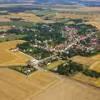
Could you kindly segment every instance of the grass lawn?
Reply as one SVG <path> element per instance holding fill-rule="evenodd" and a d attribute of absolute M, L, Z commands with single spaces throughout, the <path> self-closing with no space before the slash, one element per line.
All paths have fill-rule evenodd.
<path fill-rule="evenodd" d="M 55 68 L 65 63 L 65 61 L 63 60 L 57 60 L 59 61 L 55 61 L 47 65 L 47 69 L 49 69 L 50 70 Z"/>

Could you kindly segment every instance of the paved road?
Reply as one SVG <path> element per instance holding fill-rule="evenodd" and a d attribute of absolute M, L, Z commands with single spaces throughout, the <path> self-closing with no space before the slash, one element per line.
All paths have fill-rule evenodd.
<path fill-rule="evenodd" d="M 51 56 L 38 61 L 38 63 L 34 66 L 34 64 L 35 63 L 31 62 L 31 66 L 32 64 L 36 69 L 40 70 L 44 70 L 41 68 L 39 68 L 38 64 L 48 60 L 50 59 L 54 59 L 52 58 L 57 57 L 57 55 L 53 55 Z M 75 39 L 75 41 L 69 44 L 63 51 L 63 52 L 67 50 L 77 43 L 78 41 L 78 44 L 81 40 L 82 39 L 77 39 L 79 38 Z M 85 40 L 95 34 L 93 33 L 92 33 L 88 35 L 87 36 L 84 40 Z M 34 57 L 33 60 L 34 62 Z M 61 52 L 62 52 L 62 51 L 61 50 Z"/>

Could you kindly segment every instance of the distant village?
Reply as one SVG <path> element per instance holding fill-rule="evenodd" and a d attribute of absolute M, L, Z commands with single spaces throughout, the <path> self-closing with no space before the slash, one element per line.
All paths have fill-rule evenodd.
<path fill-rule="evenodd" d="M 90 56 L 96 53 L 100 50 L 99 43 L 100 42 L 96 33 L 99 31 L 93 26 L 84 24 L 84 21 L 80 19 L 67 19 L 67 21 L 51 23 L 36 23 L 29 26 L 27 23 L 24 23 L 25 26 L 21 26 L 20 27 L 20 23 L 16 23 L 19 24 L 19 25 L 15 26 L 17 25 L 0 26 L 0 40 L 1 42 L 4 41 L 19 40 L 20 39 L 25 41 L 27 41 L 22 44 L 18 44 L 16 48 L 14 48 L 10 49 L 14 52 L 20 51 L 33 57 L 33 59 L 32 60 L 27 62 L 27 63 L 29 66 L 33 66 L 37 69 L 40 69 L 41 71 L 41 67 L 46 66 L 52 62 L 54 61 L 58 61 L 64 59 L 69 59 L 74 56 L 77 55 L 86 56 Z M 30 70 L 25 70 L 25 73 L 28 73 L 26 72 Z M 65 62 L 61 61 L 61 64 Z M 36 69 L 30 69 L 33 71 Z"/>

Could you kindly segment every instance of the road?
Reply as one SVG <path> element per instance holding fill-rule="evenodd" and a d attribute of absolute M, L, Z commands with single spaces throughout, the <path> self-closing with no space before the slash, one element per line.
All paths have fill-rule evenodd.
<path fill-rule="evenodd" d="M 80 39 L 79 38 L 75 39 L 75 41 L 71 43 L 62 51 L 61 52 L 67 51 L 69 49 L 74 45 L 78 43 L 82 40 L 82 41 L 86 40 L 86 39 L 91 37 L 91 36 L 95 34 L 93 33 L 89 34 L 88 34 L 86 38 L 84 40 Z M 52 55 L 52 56 L 45 58 L 41 60 L 38 60 L 38 63 L 35 64 L 35 67 L 34 64 L 35 63 L 31 62 L 31 66 L 32 64 L 35 68 L 36 66 L 36 69 L 40 70 L 44 70 L 37 65 L 40 63 L 45 62 L 54 58 L 55 57 L 57 57 L 57 55 Z M 34 60 L 30 60 L 32 61 Z M 42 47 L 41 46 L 41 48 L 42 48 Z M 44 49 L 44 48 L 43 47 L 43 49 Z M 34 58 L 33 57 L 33 59 L 34 59 Z"/>
<path fill-rule="evenodd" d="M 78 42 L 83 41 L 87 39 L 88 38 L 89 38 L 95 34 L 96 33 L 90 33 L 92 34 L 88 34 L 86 38 L 82 40 L 83 39 L 77 39 L 79 38 L 75 39 L 75 41 L 70 44 L 66 47 L 64 51 L 68 50 L 70 48 L 77 43 L 80 43 Z"/>

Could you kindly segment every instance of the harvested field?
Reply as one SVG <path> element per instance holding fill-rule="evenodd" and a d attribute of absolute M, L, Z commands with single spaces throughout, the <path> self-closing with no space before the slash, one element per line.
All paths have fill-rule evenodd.
<path fill-rule="evenodd" d="M 18 14 L 11 13 L 10 16 L 12 18 L 20 18 L 25 21 L 30 22 L 41 22 L 42 20 L 42 19 L 34 14 L 30 13 L 16 13 Z"/>
<path fill-rule="evenodd" d="M 100 72 L 100 61 L 99 61 L 95 62 L 95 63 L 91 65 L 89 69 L 93 70 L 97 72 Z"/>
<path fill-rule="evenodd" d="M 0 31 L 6 31 L 12 28 L 11 26 L 0 26 Z"/>
<path fill-rule="evenodd" d="M 98 72 L 100 72 L 100 54 L 97 54 L 97 55 L 89 57 L 76 56 L 71 59 L 74 61 L 74 62 L 88 66 L 88 69 Z M 77 75 L 73 76 L 74 79 L 84 83 L 87 84 L 93 85 L 97 87 L 100 87 L 100 78 L 93 78 L 85 75 L 81 73 L 78 74 L 75 74 Z"/>
<path fill-rule="evenodd" d="M 79 73 L 75 75 L 74 74 L 73 79 L 74 79 L 78 81 L 83 82 L 83 83 L 92 85 L 100 88 L 100 78 L 92 78 L 81 73 Z"/>
<path fill-rule="evenodd" d="M 88 66 L 90 69 L 95 71 L 100 72 L 100 54 L 97 54 L 97 55 L 89 57 L 77 56 L 76 56 L 72 58 L 71 58 L 74 62 Z"/>
<path fill-rule="evenodd" d="M 16 50 L 16 45 L 20 43 L 21 43 L 25 42 L 20 40 L 14 40 L 16 41 L 12 41 L 0 43 L 0 67 L 14 66 L 21 65 L 26 65 L 26 63 L 30 58 L 31 60 L 31 57 L 21 52 Z"/>
<path fill-rule="evenodd" d="M 73 61 L 78 63 L 81 64 L 89 66 L 93 64 L 93 62 L 94 64 L 96 60 L 92 59 L 89 57 L 77 56 L 71 58 Z"/>
<path fill-rule="evenodd" d="M 0 96 L 1 100 L 29 100 L 29 98 L 43 91 L 47 88 L 48 88 L 60 80 L 59 79 L 57 76 L 52 73 L 48 72 L 44 72 L 38 71 L 32 74 L 33 75 L 26 77 L 28 76 L 25 76 L 22 74 L 15 71 L 11 70 L 7 68 L 1 68 L 0 71 Z"/>
<path fill-rule="evenodd" d="M 97 29 L 100 29 L 100 13 L 96 13 L 96 10 L 95 9 L 97 9 L 96 7 L 95 9 L 94 8 L 89 9 L 89 8 L 82 8 L 79 10 L 79 12 L 69 12 L 67 13 L 67 12 L 64 12 L 64 13 L 58 13 L 52 17 L 51 17 L 51 19 L 72 18 L 72 19 L 80 19 L 80 18 L 87 21 L 86 24 L 90 24 L 98 28 Z M 99 12 L 100 12 L 100 7 L 99 7 Z M 94 9 L 94 11 L 92 11 L 91 9 Z M 82 13 L 82 11 L 84 12 Z M 98 11 L 98 10 L 97 11 Z M 92 12 L 91 11 L 92 11 Z M 81 13 L 80 12 L 81 12 Z"/>
<path fill-rule="evenodd" d="M 4 18 L 5 20 L 5 18 L 10 21 L 12 20 L 10 19 L 18 19 L 19 21 L 19 19 L 23 21 L 30 22 L 42 22 L 42 19 L 34 14 L 32 13 L 26 13 L 22 12 L 24 13 L 9 13 L 9 15 L 2 15 L 1 14 L 0 19 L 2 18 L 3 19 Z M 6 21 L 4 20 L 4 22 L 8 22 Z M 2 22 L 3 22 L 3 21 L 2 20 Z"/>
<path fill-rule="evenodd" d="M 100 60 L 100 54 L 97 55 L 90 57 L 95 60 Z"/>
<path fill-rule="evenodd" d="M 50 88 L 46 89 L 44 93 L 43 91 L 42 93 L 31 98 L 31 100 L 100 100 L 100 90 L 96 88 L 90 87 L 92 86 L 81 84 L 83 83 L 78 83 L 78 82 L 72 79 L 72 80 L 65 77 L 64 80 L 62 77 L 62 80 Z"/>
<path fill-rule="evenodd" d="M 2 18 L 0 15 L 0 22 L 10 22 L 10 19 L 3 16 Z"/>
<path fill-rule="evenodd" d="M 87 84 L 80 83 L 74 80 L 68 79 L 67 77 L 63 77 L 52 73 L 47 71 L 37 71 L 30 75 L 31 76 L 26 76 L 20 73 L 10 69 L 6 68 L 0 68 L 0 99 L 3 100 L 68 100 L 66 99 L 71 100 L 100 100 L 100 90 L 96 88 L 91 87 L 90 85 L 85 85 Z M 85 92 L 80 92 L 83 91 Z M 96 83 L 97 85 L 97 82 Z"/>
<path fill-rule="evenodd" d="M 91 19 L 88 23 L 87 21 L 87 24 L 92 24 L 90 25 L 96 26 L 97 29 L 100 29 L 100 20 L 92 21 Z M 100 17 L 100 16 L 99 15 L 99 17 Z"/>
<path fill-rule="evenodd" d="M 98 11 L 99 12 L 100 11 L 100 7 L 80 7 L 79 10 L 82 11 L 86 11 L 93 12 L 97 12 Z"/>

